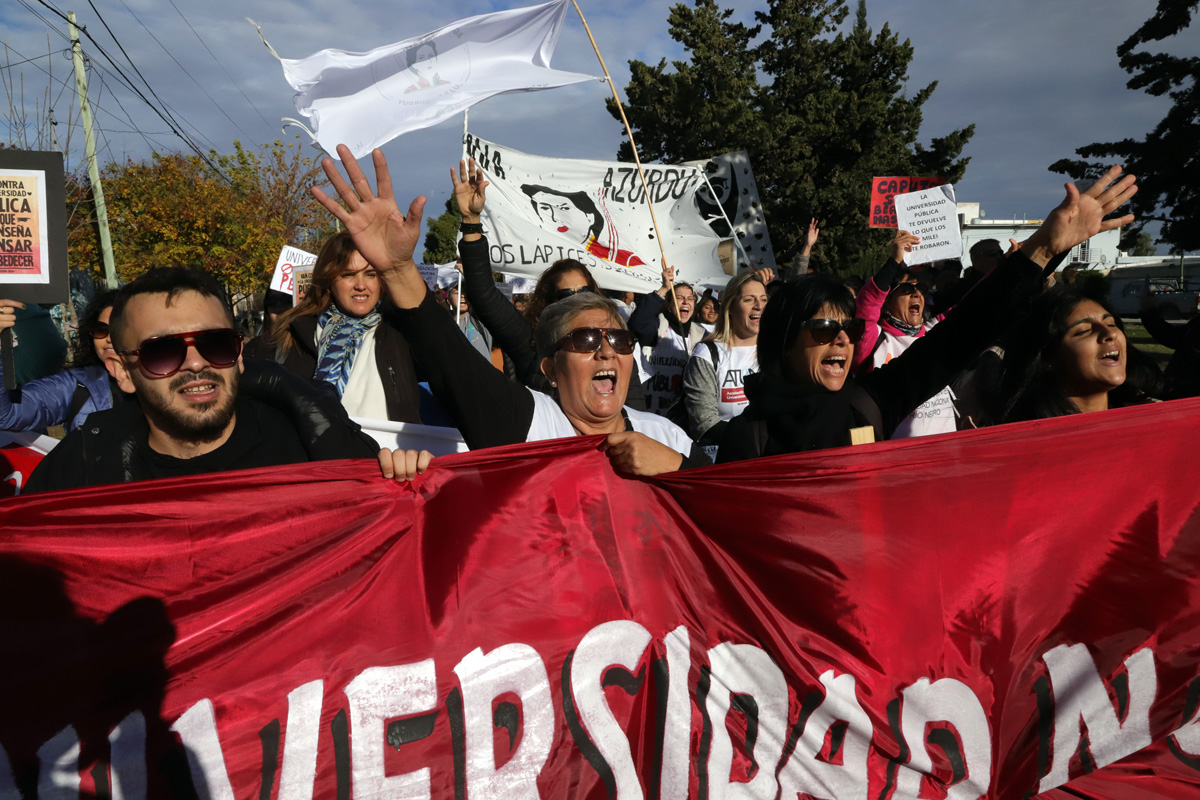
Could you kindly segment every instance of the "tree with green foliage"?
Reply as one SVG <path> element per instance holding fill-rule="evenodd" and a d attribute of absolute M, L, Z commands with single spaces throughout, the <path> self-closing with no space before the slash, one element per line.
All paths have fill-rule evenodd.
<path fill-rule="evenodd" d="M 934 82 L 910 95 L 905 91 L 913 47 L 885 26 L 875 35 L 867 23 L 865 3 L 860 0 L 854 22 L 846 29 L 847 0 L 770 0 L 754 26 L 731 22 L 732 10 L 719 8 L 715 0 L 694 0 L 694 8 L 677 3 L 669 14 L 670 34 L 687 49 L 687 60 L 651 65 L 632 60 L 626 111 L 643 159 L 670 162 L 700 159 L 743 148 L 750 154 L 778 262 L 785 263 L 802 250 L 809 218 L 822 220 L 822 232 L 813 253 L 813 263 L 840 272 L 872 273 L 882 261 L 894 232 L 867 228 L 871 178 L 886 175 L 940 176 L 951 182 L 961 179 L 969 159 L 960 154 L 975 130 L 972 124 L 922 145 L 918 140 L 922 118 L 921 108 L 937 86 Z M 628 161 L 633 155 L 626 140 L 617 156 Z"/>
<path fill-rule="evenodd" d="M 1149 233 L 1142 232 L 1137 234 L 1129 251 L 1130 256 L 1144 257 L 1156 255 L 1155 241 Z"/>
<path fill-rule="evenodd" d="M 1080 159 L 1061 159 L 1049 168 L 1079 180 L 1098 178 L 1115 159 L 1139 177 L 1140 190 L 1128 207 L 1138 218 L 1123 231 L 1122 246 L 1130 249 L 1148 223 L 1161 222 L 1160 241 L 1189 252 L 1200 249 L 1200 156 L 1196 126 L 1200 117 L 1200 58 L 1175 56 L 1134 50 L 1140 46 L 1179 35 L 1189 26 L 1200 0 L 1159 0 L 1155 14 L 1117 48 L 1120 66 L 1133 76 L 1127 83 L 1128 89 L 1143 90 L 1156 97 L 1168 95 L 1175 103 L 1144 140 L 1126 139 L 1116 142 L 1094 143 L 1075 150 Z"/>
<path fill-rule="evenodd" d="M 445 211 L 437 217 L 427 220 L 427 232 L 424 242 L 425 249 L 422 256 L 423 264 L 444 264 L 456 261 L 458 257 L 458 232 L 460 221 L 460 215 L 455 198 L 452 194 L 445 204 Z"/>

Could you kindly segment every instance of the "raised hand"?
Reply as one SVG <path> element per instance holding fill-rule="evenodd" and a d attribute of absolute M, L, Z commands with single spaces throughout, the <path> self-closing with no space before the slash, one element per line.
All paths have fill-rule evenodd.
<path fill-rule="evenodd" d="M 665 297 L 666 293 L 673 287 L 675 280 L 675 268 L 668 265 L 664 260 L 662 271 L 662 282 L 661 286 L 657 291 L 658 294 Z"/>
<path fill-rule="evenodd" d="M 806 237 L 806 244 L 803 253 L 809 254 L 819 235 L 820 230 L 818 226 L 816 218 L 811 218 Z"/>
<path fill-rule="evenodd" d="M 1133 221 L 1135 215 L 1129 214 L 1113 219 L 1104 219 L 1107 215 L 1132 198 L 1137 192 L 1136 177 L 1130 174 L 1118 180 L 1123 167 L 1113 166 L 1097 181 L 1082 193 L 1071 182 L 1065 183 L 1066 198 L 1049 214 L 1041 227 L 1020 248 L 1035 262 L 1043 266 L 1055 255 L 1066 251 L 1096 234 L 1128 224 Z"/>
<path fill-rule="evenodd" d="M 6 299 L 0 299 L 0 330 L 2 330 L 13 327 L 16 321 L 15 309 L 19 308 L 24 310 L 25 306 L 22 302 Z"/>
<path fill-rule="evenodd" d="M 477 218 L 481 213 L 485 204 L 485 190 L 489 182 L 483 179 L 483 171 L 477 168 L 475 160 L 471 158 L 469 163 L 460 160 L 457 175 L 453 167 L 450 170 L 455 198 L 461 215 L 465 221 L 467 217 Z"/>
<path fill-rule="evenodd" d="M 322 159 L 322 168 L 345 205 L 345 209 L 319 187 L 312 187 L 312 193 L 345 227 L 350 234 L 359 253 L 387 279 L 407 266 L 415 269 L 413 254 L 420 237 L 422 213 L 426 198 L 420 195 L 413 200 L 406 215 L 401 213 L 394 198 L 390 175 L 385 157 L 379 149 L 372 151 L 378 194 L 374 194 L 363 172 L 345 145 L 338 145 L 337 150 L 350 182 L 343 178 L 331 158 Z"/>
<path fill-rule="evenodd" d="M 913 245 L 920 243 L 920 238 L 906 231 L 900 230 L 890 244 L 891 259 L 897 263 L 903 263 L 906 252 L 911 252 Z"/>

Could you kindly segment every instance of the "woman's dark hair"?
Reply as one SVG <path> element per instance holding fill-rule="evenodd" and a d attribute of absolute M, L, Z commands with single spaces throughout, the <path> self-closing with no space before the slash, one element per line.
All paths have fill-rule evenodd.
<path fill-rule="evenodd" d="M 600 293 L 598 285 L 585 265 L 574 259 L 561 259 L 553 264 L 540 275 L 534 291 L 528 298 L 524 315 L 532 327 L 536 328 L 543 310 L 554 301 L 558 278 L 567 272 L 578 271 L 583 275 L 587 284 L 594 293 Z"/>
<path fill-rule="evenodd" d="M 277 317 L 271 332 L 271 343 L 288 353 L 295 344 L 290 328 L 291 322 L 299 317 L 319 315 L 332 304 L 332 285 L 343 273 L 347 272 L 351 257 L 357 250 L 348 231 L 341 231 L 325 242 L 319 253 L 312 272 L 311 282 L 305 297 L 299 304 Z"/>
<path fill-rule="evenodd" d="M 788 377 L 785 368 L 785 355 L 801 332 L 800 324 L 816 316 L 823 307 L 830 306 L 849 319 L 855 316 L 855 300 L 842 281 L 821 273 L 812 273 L 786 283 L 771 297 L 762 315 L 757 342 L 757 355 L 761 372 L 781 378 Z"/>
<path fill-rule="evenodd" d="M 93 334 L 99 322 L 99 317 L 103 310 L 112 307 L 119 290 L 109 289 L 95 296 L 80 319 L 78 326 L 78 336 L 73 361 L 73 366 L 85 366 L 101 363 L 95 350 Z"/>
<path fill-rule="evenodd" d="M 1067 333 L 1067 323 L 1074 309 L 1085 300 L 1094 302 L 1113 315 L 1116 326 L 1123 332 L 1123 324 L 1105 295 L 1094 290 L 1076 285 L 1061 285 L 1048 290 L 1033 301 L 1029 317 L 1014 327 L 1002 340 L 1004 352 L 1001 392 L 1003 403 L 1000 418 L 1002 422 L 1049 418 L 1079 413 L 1079 408 L 1066 396 L 1050 360 Z M 1161 374 L 1153 360 L 1127 342 L 1126 347 L 1127 362 L 1125 383 L 1109 392 L 1110 407 L 1134 404 L 1158 393 Z"/>

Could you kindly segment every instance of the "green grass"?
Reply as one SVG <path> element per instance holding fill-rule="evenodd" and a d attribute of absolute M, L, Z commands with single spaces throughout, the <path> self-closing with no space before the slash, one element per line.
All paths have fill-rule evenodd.
<path fill-rule="evenodd" d="M 1127 324 L 1125 329 L 1128 342 L 1155 359 L 1160 367 L 1165 367 L 1173 354 L 1172 350 L 1161 345 L 1149 335 L 1142 326 L 1135 324 Z"/>

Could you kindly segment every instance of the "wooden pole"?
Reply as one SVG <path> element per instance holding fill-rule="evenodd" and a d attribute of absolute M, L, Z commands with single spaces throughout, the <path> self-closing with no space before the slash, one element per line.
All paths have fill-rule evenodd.
<path fill-rule="evenodd" d="M 587 22 L 577 1 L 572 0 L 590 41 L 597 56 L 627 132 L 637 168 L 651 216 L 652 223 L 659 246 L 664 269 L 668 266 L 663 237 L 657 223 L 656 216 L 649 188 L 646 180 L 633 134 L 618 93 Z M 677 314 L 678 306 L 673 283 L 668 288 Z"/>

